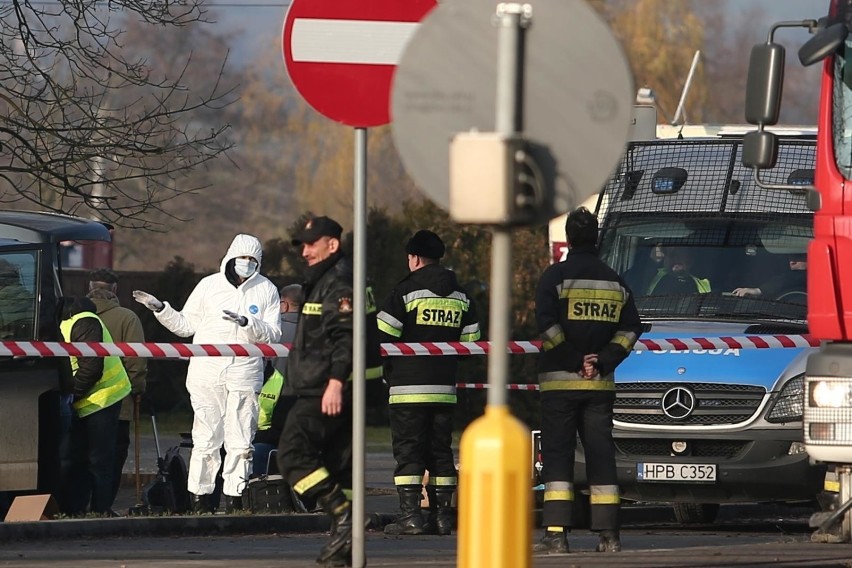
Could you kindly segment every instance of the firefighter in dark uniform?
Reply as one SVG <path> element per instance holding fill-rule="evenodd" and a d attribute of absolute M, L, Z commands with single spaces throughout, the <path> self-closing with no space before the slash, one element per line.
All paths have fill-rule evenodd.
<path fill-rule="evenodd" d="M 351 488 L 352 437 L 351 420 L 351 383 L 353 340 L 353 275 L 351 266 L 341 251 L 341 225 L 327 217 L 317 217 L 308 220 L 292 241 L 294 246 L 303 246 L 302 255 L 308 264 L 306 281 L 303 285 L 304 300 L 286 370 L 287 379 L 282 395 L 294 398 L 285 421 L 279 445 L 278 458 L 279 469 L 294 489 L 304 500 L 317 502 L 332 519 L 331 536 L 317 559 L 318 564 L 329 566 L 343 566 L 351 563 L 351 544 L 352 526 L 351 503 L 346 491 Z M 378 343 L 374 343 L 374 361 L 378 356 Z"/>
<path fill-rule="evenodd" d="M 394 455 L 397 462 L 394 479 L 399 497 L 401 513 L 394 522 L 385 527 L 385 533 L 413 535 L 428 533 L 446 535 L 451 534 L 453 519 L 451 500 L 458 481 L 452 449 L 453 414 L 456 401 L 456 356 L 418 356 L 386 359 L 385 375 L 389 386 L 389 413 Z M 430 342 L 475 341 L 481 337 L 474 304 L 459 285 L 453 272 L 441 266 L 438 260 L 444 255 L 445 247 L 440 238 L 432 231 L 420 230 L 407 243 L 409 274 L 401 281 L 385 302 L 377 318 L 383 342 Z M 430 499 L 429 523 L 424 526 L 420 505 L 424 474 L 428 470 L 430 474 L 427 489 Z"/>
<path fill-rule="evenodd" d="M 536 292 L 536 322 L 543 344 L 538 363 L 541 398 L 542 474 L 545 485 L 542 523 L 546 528 L 545 535 L 535 547 L 536 552 L 568 553 L 567 532 L 573 524 L 575 444 L 578 432 L 585 452 L 591 507 L 591 529 L 600 533 L 597 550 L 603 552 L 621 551 L 618 516 L 620 500 L 617 482 L 612 425 L 615 395 L 614 370 L 629 354 L 642 331 L 640 321 L 631 292 L 621 278 L 597 256 L 596 246 L 598 227 L 596 216 L 581 206 L 569 214 L 566 223 L 566 233 L 570 251 L 565 261 L 550 266 L 540 278 Z"/>

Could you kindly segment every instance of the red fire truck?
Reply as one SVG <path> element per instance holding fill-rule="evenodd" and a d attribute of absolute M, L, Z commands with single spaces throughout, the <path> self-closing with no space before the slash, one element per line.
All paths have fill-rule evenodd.
<path fill-rule="evenodd" d="M 773 166 L 777 158 L 779 140 L 767 128 L 778 121 L 783 85 L 785 50 L 775 39 L 776 32 L 785 28 L 807 27 L 815 35 L 799 49 L 799 60 L 804 66 L 822 62 L 822 71 L 814 184 L 808 188 L 808 201 L 814 212 L 814 237 L 808 248 L 808 321 L 810 333 L 824 342 L 821 349 L 809 357 L 806 369 L 803 424 L 806 449 L 813 460 L 830 464 L 836 475 L 839 498 L 831 511 L 815 515 L 810 524 L 815 527 L 814 540 L 849 542 L 852 538 L 852 519 L 848 512 L 852 507 L 852 80 L 852 4 L 847 0 L 830 0 L 828 15 L 816 20 L 772 24 L 766 43 L 757 45 L 752 50 L 747 87 L 746 119 L 759 128 L 744 140 L 743 164 L 754 169 L 755 181 L 764 187 L 784 191 L 803 190 L 802 186 L 773 185 L 761 179 L 762 171 Z"/>

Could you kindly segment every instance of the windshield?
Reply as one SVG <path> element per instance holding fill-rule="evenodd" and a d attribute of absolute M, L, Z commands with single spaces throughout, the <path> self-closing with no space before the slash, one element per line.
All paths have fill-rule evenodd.
<path fill-rule="evenodd" d="M 620 215 L 601 232 L 601 258 L 622 276 L 633 292 L 641 316 L 645 319 L 696 318 L 735 321 L 765 320 L 804 323 L 807 315 L 806 304 L 807 245 L 812 236 L 812 218 L 808 215 L 704 216 L 693 216 L 658 213 Z"/>
<path fill-rule="evenodd" d="M 852 178 L 852 92 L 849 87 L 852 83 L 852 67 L 847 65 L 847 55 L 852 49 L 852 35 L 846 39 L 843 48 L 838 51 L 835 60 L 833 88 L 833 109 L 835 118 L 833 124 L 835 159 L 838 169 L 846 180 Z"/>
<path fill-rule="evenodd" d="M 0 252 L 0 340 L 32 340 L 34 336 L 36 311 L 35 307 L 36 295 L 37 257 L 36 251 Z"/>

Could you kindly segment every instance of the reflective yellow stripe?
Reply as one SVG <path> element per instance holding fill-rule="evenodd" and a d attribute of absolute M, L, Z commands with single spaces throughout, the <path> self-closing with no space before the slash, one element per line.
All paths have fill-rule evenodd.
<path fill-rule="evenodd" d="M 371 380 L 378 379 L 383 377 L 383 366 L 377 366 L 365 369 L 365 380 Z M 353 374 L 349 374 L 348 381 L 352 382 L 353 378 Z"/>
<path fill-rule="evenodd" d="M 458 340 L 462 342 L 467 342 L 478 341 L 481 337 L 480 331 L 475 333 L 467 334 L 462 334 Z"/>
<path fill-rule="evenodd" d="M 622 289 L 603 289 L 581 288 L 568 288 L 560 291 L 559 296 L 562 299 L 582 299 L 592 301 L 623 302 L 624 298 L 624 294 Z"/>
<path fill-rule="evenodd" d="M 341 490 L 344 495 L 348 501 L 352 501 L 353 495 L 353 490 L 350 488 L 345 488 Z M 346 506 L 342 507 L 340 508 L 346 508 L 344 507 Z"/>
<path fill-rule="evenodd" d="M 839 481 L 835 481 L 825 480 L 824 485 L 824 490 L 831 492 L 839 493 L 840 487 Z"/>
<path fill-rule="evenodd" d="M 619 495 L 600 495 L 590 494 L 590 503 L 593 505 L 617 505 L 620 503 L 620 499 Z"/>
<path fill-rule="evenodd" d="M 330 475 L 328 471 L 325 467 L 321 467 L 299 480 L 294 486 L 294 490 L 301 495 L 317 485 L 329 477 Z"/>
<path fill-rule="evenodd" d="M 432 486 L 449 487 L 458 485 L 458 478 L 454 476 L 439 476 L 437 477 L 430 477 L 428 485 Z"/>
<path fill-rule="evenodd" d="M 631 333 L 627 333 L 617 332 L 613 337 L 610 342 L 618 345 L 628 351 L 632 350 L 633 347 L 637 340 L 636 334 Z"/>
<path fill-rule="evenodd" d="M 377 325 L 379 330 L 391 336 L 399 338 L 402 334 L 402 330 L 394 327 L 390 325 L 382 320 L 377 320 Z"/>
<path fill-rule="evenodd" d="M 620 502 L 619 493 L 619 489 L 617 485 L 590 485 L 590 503 L 593 505 L 618 505 Z"/>
<path fill-rule="evenodd" d="M 420 403 L 431 403 L 454 404 L 458 401 L 456 395 L 444 394 L 404 394 L 400 395 L 393 395 L 389 396 L 389 404 Z"/>
<path fill-rule="evenodd" d="M 572 490 L 545 490 L 544 495 L 544 501 L 574 501 L 574 494 Z"/>
<path fill-rule="evenodd" d="M 547 526 L 546 528 L 547 532 L 553 532 L 560 533 L 564 532 L 565 528 L 566 527 L 558 526 Z"/>
<path fill-rule="evenodd" d="M 322 303 L 304 303 L 302 309 L 302 315 L 322 315 Z"/>
<path fill-rule="evenodd" d="M 422 485 L 423 476 L 415 475 L 410 476 L 394 476 L 394 483 L 396 486 L 411 485 Z"/>
<path fill-rule="evenodd" d="M 540 392 L 548 391 L 569 390 L 615 390 L 614 381 L 610 380 L 554 380 L 548 381 L 540 382 Z"/>

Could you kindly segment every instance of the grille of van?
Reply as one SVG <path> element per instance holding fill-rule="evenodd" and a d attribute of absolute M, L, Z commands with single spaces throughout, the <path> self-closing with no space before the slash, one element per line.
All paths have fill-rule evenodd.
<path fill-rule="evenodd" d="M 751 418 L 760 406 L 766 393 L 764 387 L 730 384 L 658 382 L 649 383 L 618 383 L 614 411 L 614 420 L 624 423 L 669 426 L 732 425 L 745 422 Z M 672 389 L 679 387 L 687 390 L 694 395 L 694 408 L 684 418 L 674 418 L 663 412 L 663 397 Z"/>
<path fill-rule="evenodd" d="M 746 440 L 713 440 L 698 439 L 689 441 L 689 456 L 696 457 L 723 458 L 730 459 L 736 457 L 751 442 Z M 627 456 L 672 456 L 671 441 L 658 439 L 616 439 L 615 444 L 618 452 Z"/>

